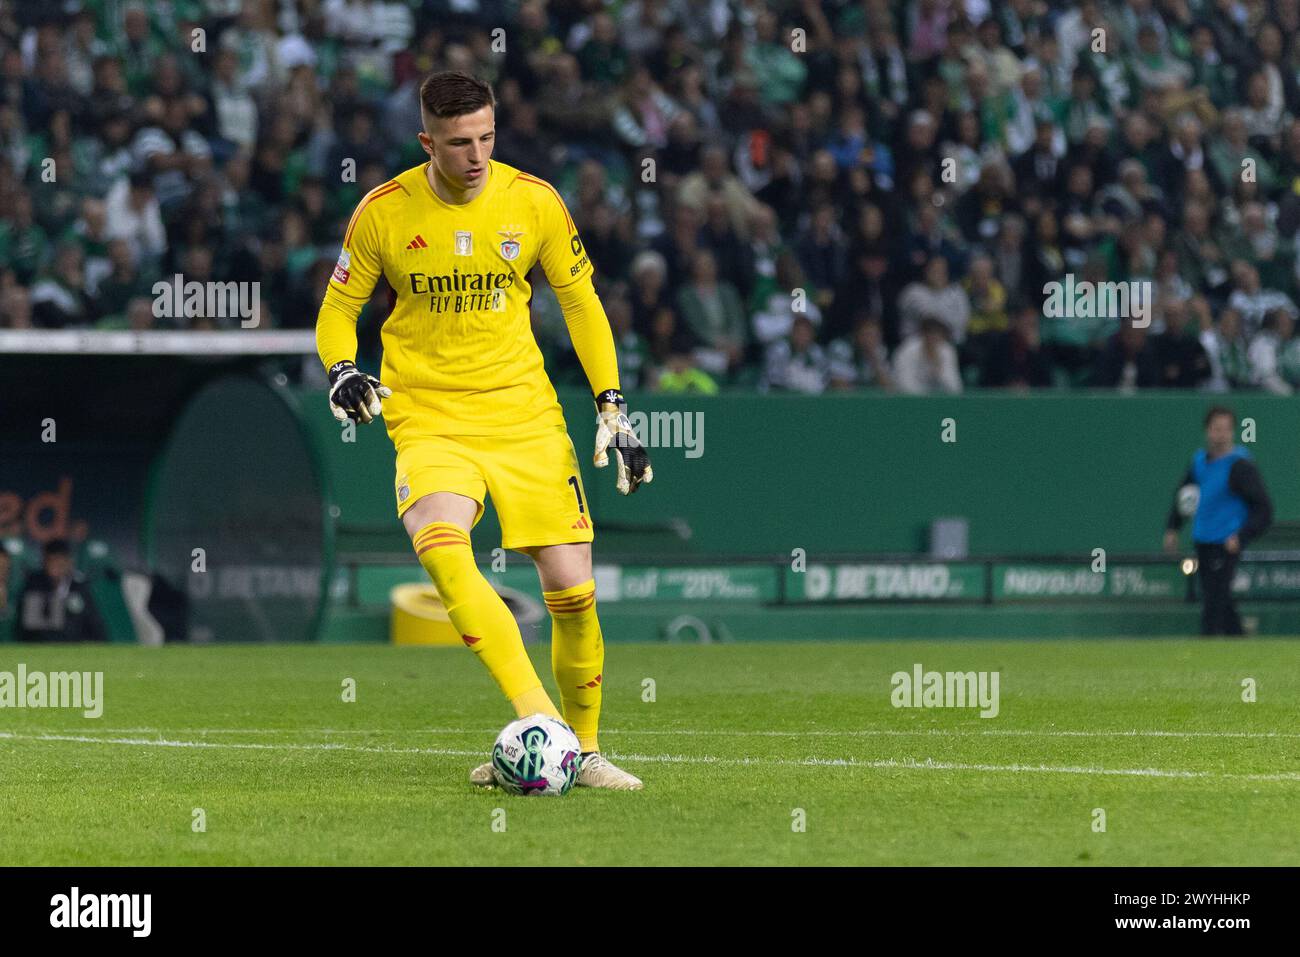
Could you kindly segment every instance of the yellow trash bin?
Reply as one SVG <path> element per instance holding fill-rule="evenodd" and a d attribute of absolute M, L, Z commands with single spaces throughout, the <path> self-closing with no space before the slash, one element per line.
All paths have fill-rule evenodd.
<path fill-rule="evenodd" d="M 449 619 L 447 611 L 435 587 L 428 583 L 412 583 L 396 586 L 390 593 L 392 610 L 390 632 L 392 641 L 395 645 L 418 646 L 461 646 L 462 642 L 458 631 Z"/>

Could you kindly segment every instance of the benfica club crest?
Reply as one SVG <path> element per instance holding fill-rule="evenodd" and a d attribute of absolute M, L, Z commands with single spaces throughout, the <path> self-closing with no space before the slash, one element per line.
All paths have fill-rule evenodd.
<path fill-rule="evenodd" d="M 516 260 L 519 256 L 521 249 L 521 245 L 517 238 L 523 235 L 523 231 L 503 229 L 498 231 L 498 235 L 504 237 L 499 247 L 502 258 L 508 261 Z"/>

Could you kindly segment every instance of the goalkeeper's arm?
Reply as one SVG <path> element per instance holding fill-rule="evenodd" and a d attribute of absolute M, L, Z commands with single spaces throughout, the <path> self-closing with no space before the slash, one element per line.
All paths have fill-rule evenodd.
<path fill-rule="evenodd" d="M 392 391 L 373 376 L 363 373 L 356 367 L 354 359 L 357 347 L 356 326 L 360 306 L 330 288 L 327 292 L 317 320 L 316 333 L 318 352 L 327 369 L 330 383 L 329 403 L 332 414 L 341 422 L 349 420 L 367 424 L 382 413 L 382 399 L 392 395 Z"/>
<path fill-rule="evenodd" d="M 615 347 L 609 322 L 589 276 L 554 290 L 560 303 L 575 351 L 592 388 L 597 408 L 597 432 L 593 462 L 601 469 L 608 464 L 608 451 L 613 448 L 617 462 L 617 489 L 623 494 L 632 494 L 641 484 L 653 481 L 653 471 L 647 453 L 633 431 L 626 414 L 626 402 L 620 390 Z"/>

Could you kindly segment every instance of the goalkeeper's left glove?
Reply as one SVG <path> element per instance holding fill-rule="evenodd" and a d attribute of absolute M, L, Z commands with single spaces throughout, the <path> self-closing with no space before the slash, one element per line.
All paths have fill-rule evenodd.
<path fill-rule="evenodd" d="M 617 390 L 610 389 L 595 398 L 598 412 L 594 464 L 598 469 L 608 465 L 608 449 L 613 449 L 617 462 L 617 490 L 624 495 L 633 494 L 642 483 L 649 484 L 653 478 L 653 472 L 647 452 L 636 437 L 625 413 L 626 403 L 622 394 Z"/>

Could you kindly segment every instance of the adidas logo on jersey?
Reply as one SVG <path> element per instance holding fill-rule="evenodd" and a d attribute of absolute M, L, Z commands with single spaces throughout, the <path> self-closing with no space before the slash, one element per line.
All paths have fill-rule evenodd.
<path fill-rule="evenodd" d="M 409 243 L 405 247 L 406 250 L 411 250 L 427 248 L 428 244 L 421 235 L 417 234 L 415 238 Z"/>

